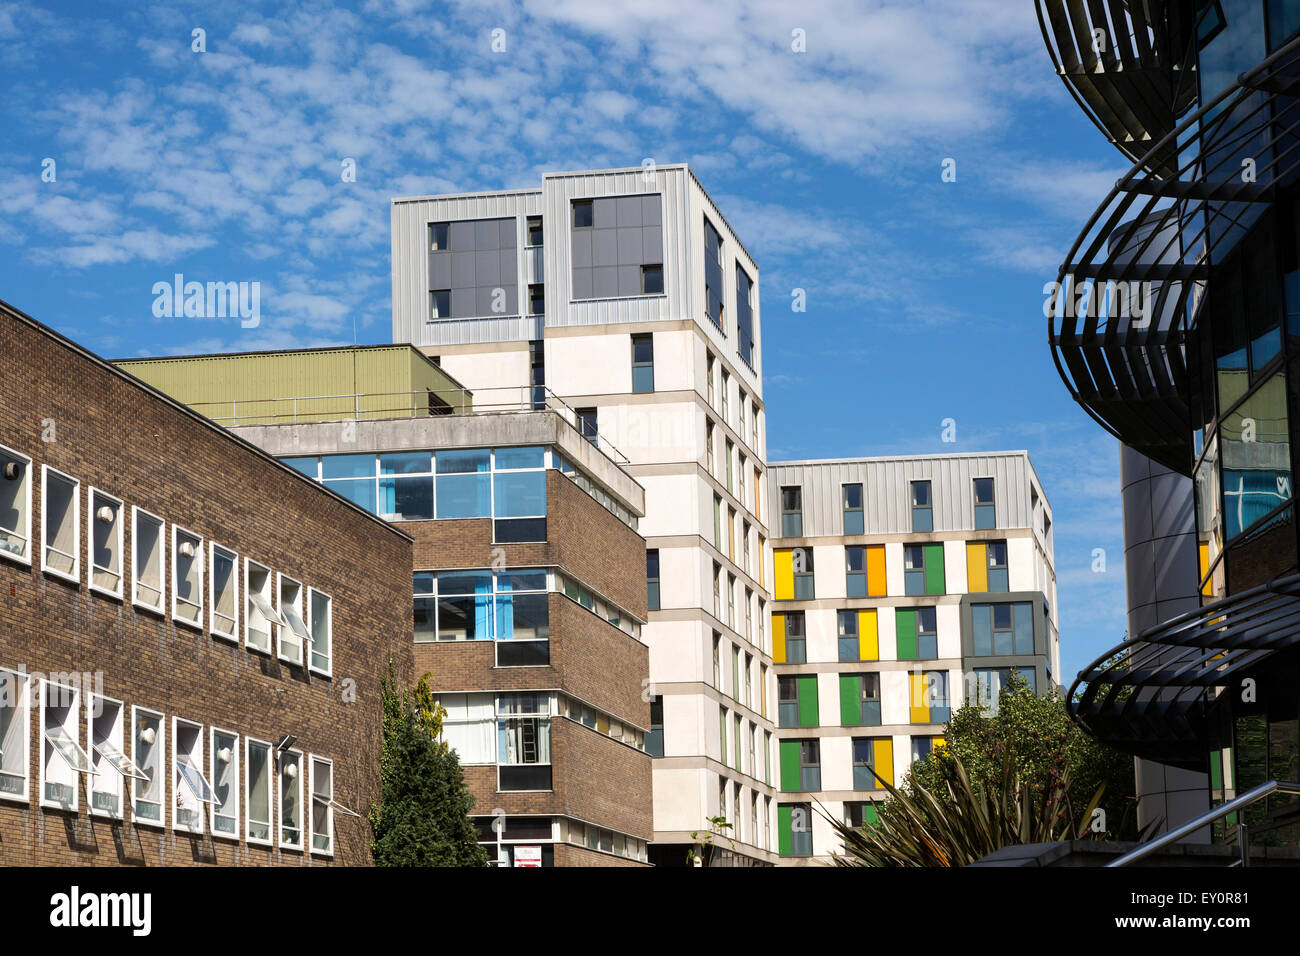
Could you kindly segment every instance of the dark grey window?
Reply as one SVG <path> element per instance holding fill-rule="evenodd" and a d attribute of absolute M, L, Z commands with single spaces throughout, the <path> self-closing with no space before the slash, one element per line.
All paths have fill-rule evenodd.
<path fill-rule="evenodd" d="M 545 359 L 544 342 L 540 340 L 534 340 L 529 342 L 530 360 L 530 372 L 532 391 L 532 409 L 537 410 L 546 409 L 547 401 L 545 385 Z"/>
<path fill-rule="evenodd" d="M 860 658 L 859 627 L 859 615 L 857 610 L 840 610 L 838 614 L 837 638 L 838 642 L 838 660 L 842 662 L 857 662 Z"/>
<path fill-rule="evenodd" d="M 707 219 L 704 220 L 706 305 L 706 314 L 714 324 L 725 331 L 723 315 L 723 299 L 724 289 L 722 277 L 722 241 L 717 231 Z"/>
<path fill-rule="evenodd" d="M 863 487 L 861 483 L 842 484 L 843 515 L 844 535 L 864 534 Z"/>
<path fill-rule="evenodd" d="M 802 520 L 802 496 L 801 487 L 795 486 L 781 487 L 781 509 L 782 537 L 803 537 Z"/>
<path fill-rule="evenodd" d="M 544 286 L 541 284 L 530 284 L 528 289 L 529 295 L 529 314 L 536 315 L 543 315 L 545 310 Z"/>
<path fill-rule="evenodd" d="M 867 576 L 865 564 L 866 548 L 862 546 L 846 546 L 845 550 L 846 558 L 846 595 L 851 598 L 868 597 Z"/>
<path fill-rule="evenodd" d="M 1034 654 L 1033 605 L 1029 602 L 994 604 L 976 604 L 971 607 L 972 618 L 973 656 L 996 656 L 1029 655 Z"/>
<path fill-rule="evenodd" d="M 913 532 L 928 532 L 933 531 L 933 519 L 931 493 L 931 481 L 911 481 L 912 525 Z"/>
<path fill-rule="evenodd" d="M 795 600 L 812 600 L 815 596 L 813 548 L 793 548 L 792 556 L 794 595 Z"/>
<path fill-rule="evenodd" d="M 645 294 L 662 294 L 664 290 L 662 264 L 657 264 L 641 266 L 641 291 Z"/>
<path fill-rule="evenodd" d="M 871 790 L 879 788 L 879 784 L 872 771 L 874 764 L 874 741 L 870 738 L 853 738 L 852 743 L 854 790 Z"/>
<path fill-rule="evenodd" d="M 905 545 L 904 550 L 905 594 L 909 596 L 925 595 L 926 591 L 925 566 L 925 547 L 920 545 Z"/>
<path fill-rule="evenodd" d="M 917 643 L 917 651 L 918 659 L 937 659 L 937 626 L 936 609 L 932 607 L 921 607 L 916 609 Z"/>
<path fill-rule="evenodd" d="M 632 348 L 632 384 L 634 393 L 649 393 L 654 391 L 654 357 L 653 336 L 649 334 L 641 334 L 631 336 Z"/>
<path fill-rule="evenodd" d="M 579 300 L 610 298 L 663 293 L 663 274 L 662 197 L 658 194 L 618 197 L 604 197 L 576 202 L 573 207 L 574 227 L 571 231 L 572 299 Z"/>
<path fill-rule="evenodd" d="M 996 508 L 994 502 L 994 480 L 990 478 L 975 478 L 974 483 L 975 513 L 975 530 L 991 530 L 996 528 Z"/>
<path fill-rule="evenodd" d="M 439 311 L 439 317 L 467 318 L 472 317 L 519 314 L 519 296 L 517 246 L 517 220 L 509 218 L 455 221 L 434 226 L 446 228 L 446 241 L 431 239 L 429 255 L 429 289 L 449 291 L 449 309 Z"/>
<path fill-rule="evenodd" d="M 664 736 L 663 725 L 663 697 L 657 695 L 651 698 L 650 715 L 650 729 L 645 738 L 645 749 L 648 754 L 654 757 L 662 757 L 664 752 L 663 745 Z"/>
<path fill-rule="evenodd" d="M 987 558 L 988 564 L 987 579 L 988 591 L 993 592 L 1005 592 L 1009 590 L 1009 573 L 1007 563 L 1007 545 L 1005 541 L 989 541 L 987 545 Z"/>
<path fill-rule="evenodd" d="M 526 225 L 527 231 L 527 244 L 530 246 L 539 246 L 543 245 L 543 234 L 542 217 L 539 216 L 527 217 Z"/>
<path fill-rule="evenodd" d="M 574 228 L 588 228 L 593 226 L 594 218 L 594 209 L 592 200 L 587 200 L 583 201 L 574 201 L 573 206 L 573 224 Z"/>
<path fill-rule="evenodd" d="M 736 266 L 736 292 L 738 344 L 738 353 L 747 366 L 753 367 L 753 319 L 752 296 L 752 281 L 740 266 Z"/>
<path fill-rule="evenodd" d="M 779 676 L 778 681 L 778 726 L 783 728 L 799 726 L 799 711 L 798 682 L 796 677 L 788 676 Z"/>
<path fill-rule="evenodd" d="M 432 290 L 430 294 L 430 319 L 450 318 L 450 309 L 451 295 L 450 290 Z"/>
<path fill-rule="evenodd" d="M 598 432 L 597 428 L 598 414 L 597 408 L 581 408 L 576 410 L 577 421 L 580 434 L 594 444 L 597 444 Z"/>
<path fill-rule="evenodd" d="M 817 791 L 821 789 L 819 740 L 814 738 L 799 741 L 800 775 L 800 785 L 802 792 Z"/>
<path fill-rule="evenodd" d="M 804 611 L 798 612 L 787 612 L 785 616 L 786 638 L 786 663 L 806 663 L 806 636 Z"/>
<path fill-rule="evenodd" d="M 647 601 L 649 610 L 660 610 L 660 555 L 658 549 L 651 549 L 646 551 L 647 583 Z"/>
<path fill-rule="evenodd" d="M 429 223 L 429 252 L 449 250 L 449 228 L 450 224 L 446 222 Z"/>

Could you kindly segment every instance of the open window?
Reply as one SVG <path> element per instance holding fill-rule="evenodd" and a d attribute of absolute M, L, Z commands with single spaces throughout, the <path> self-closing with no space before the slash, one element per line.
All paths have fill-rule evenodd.
<path fill-rule="evenodd" d="M 166 565 L 165 524 L 162 519 L 137 507 L 133 507 L 133 603 L 138 607 L 159 613 L 165 613 L 165 571 Z"/>
<path fill-rule="evenodd" d="M 211 732 L 211 753 L 210 780 L 212 785 L 211 830 L 213 836 L 239 840 L 240 759 L 238 741 L 238 735 L 214 728 Z"/>
<path fill-rule="evenodd" d="M 120 599 L 123 595 L 124 517 L 123 504 L 121 500 L 92 487 L 88 489 L 87 543 L 90 568 L 89 587 L 93 591 Z"/>
<path fill-rule="evenodd" d="M 238 641 L 238 556 L 233 552 L 211 542 L 209 566 L 210 593 L 209 597 L 210 611 L 210 630 L 214 636 Z"/>
<path fill-rule="evenodd" d="M 31 565 L 31 521 L 32 511 L 31 488 L 31 459 L 0 445 L 0 557 L 27 565 Z"/>
<path fill-rule="evenodd" d="M 163 812 L 166 791 L 165 756 L 165 726 L 163 714 L 132 706 L 132 760 L 141 775 L 134 780 L 132 811 L 134 821 L 139 824 L 161 827 L 164 823 Z"/>
<path fill-rule="evenodd" d="M 30 737 L 30 678 L 26 674 L 0 669 L 0 800 L 28 802 L 29 776 L 28 744 Z"/>
<path fill-rule="evenodd" d="M 310 632 L 310 670 L 323 676 L 330 676 L 332 672 L 332 600 L 330 596 L 309 587 L 308 615 L 308 625 Z"/>
<path fill-rule="evenodd" d="M 204 735 L 203 726 L 173 717 L 173 778 L 174 800 L 173 829 L 202 834 L 207 809 L 213 802 L 212 788 L 202 769 L 204 765 Z"/>
<path fill-rule="evenodd" d="M 333 855 L 334 811 L 332 769 L 332 762 L 324 758 L 313 756 L 310 759 L 310 778 L 309 789 L 312 797 L 311 816 L 311 850 L 312 854 Z"/>
<path fill-rule="evenodd" d="M 203 596 L 203 538 L 173 524 L 172 529 L 172 616 L 175 621 L 202 630 Z"/>
<path fill-rule="evenodd" d="M 249 843 L 268 845 L 272 843 L 272 774 L 271 744 L 246 737 L 245 766 L 245 790 L 247 802 L 246 838 Z"/>
<path fill-rule="evenodd" d="M 303 587 L 300 583 L 282 574 L 278 574 L 279 613 L 284 625 L 280 630 L 279 651 L 279 659 L 301 667 L 304 661 L 305 649 L 312 639 L 303 619 Z"/>
<path fill-rule="evenodd" d="M 41 720 L 42 758 L 40 763 L 41 785 L 41 805 L 74 811 L 78 810 L 79 776 L 92 774 L 91 760 L 79 743 L 80 688 L 41 681 Z"/>
<path fill-rule="evenodd" d="M 272 653 L 272 625 L 284 624 L 274 606 L 273 587 L 274 580 L 271 570 L 246 558 L 245 565 L 245 593 L 247 597 L 245 609 L 245 645 L 247 649 L 267 654 Z"/>
<path fill-rule="evenodd" d="M 280 828 L 279 847 L 298 850 L 302 850 L 302 805 L 303 801 L 302 780 L 302 752 L 282 749 L 278 754 L 278 790 L 280 810 Z"/>
<path fill-rule="evenodd" d="M 48 465 L 43 467 L 42 494 L 42 539 L 44 543 L 42 561 L 42 568 L 45 572 L 75 583 L 79 583 L 79 481 L 52 469 Z"/>
<path fill-rule="evenodd" d="M 144 776 L 124 751 L 125 709 L 121 701 L 90 694 L 87 710 L 88 739 L 93 775 L 90 787 L 90 812 L 94 815 L 122 820 L 127 782 Z"/>

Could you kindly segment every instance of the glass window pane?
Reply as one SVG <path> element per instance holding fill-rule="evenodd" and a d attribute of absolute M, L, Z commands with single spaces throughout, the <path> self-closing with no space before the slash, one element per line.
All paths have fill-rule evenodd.
<path fill-rule="evenodd" d="M 436 469 L 439 474 L 481 472 L 487 472 L 489 468 L 489 453 L 486 449 L 476 450 L 462 450 L 439 451 L 436 456 Z"/>
<path fill-rule="evenodd" d="M 349 478 L 373 476 L 376 474 L 376 456 L 372 454 L 354 454 L 352 455 L 331 455 L 322 457 L 322 477 L 326 479 L 333 478 Z"/>
<path fill-rule="evenodd" d="M 315 455 L 306 457 L 293 457 L 280 459 L 283 463 L 293 468 L 314 479 L 317 477 L 318 467 L 318 459 Z"/>
<path fill-rule="evenodd" d="M 546 480 L 544 471 L 532 472 L 500 474 L 495 475 L 495 516 L 502 518 L 526 517 L 544 515 L 546 511 Z"/>
<path fill-rule="evenodd" d="M 547 586 L 547 572 L 543 570 L 516 570 L 497 575 L 497 591 L 513 591 L 546 590 Z"/>
<path fill-rule="evenodd" d="M 496 635 L 498 640 L 541 640 L 549 637 L 548 596 L 544 593 L 529 594 L 498 594 L 496 604 Z"/>
<path fill-rule="evenodd" d="M 392 515 L 400 519 L 409 520 L 430 519 L 434 518 L 433 477 L 418 477 L 416 478 L 382 478 L 379 482 L 379 500 L 378 513 L 385 515 Z"/>
<path fill-rule="evenodd" d="M 492 592 L 492 573 L 485 571 L 466 571 L 462 572 L 443 572 L 438 575 L 438 591 L 440 596 L 475 594 L 486 594 Z"/>
<path fill-rule="evenodd" d="M 441 475 L 437 478 L 436 511 L 439 519 L 486 517 L 491 517 L 491 492 L 488 474 Z M 442 453 L 437 458 L 441 472 Z"/>
<path fill-rule="evenodd" d="M 325 482 L 325 486 L 336 493 L 346 498 L 362 508 L 373 513 L 377 512 L 376 503 L 376 482 L 374 478 L 364 479 L 340 480 Z"/>
<path fill-rule="evenodd" d="M 386 475 L 403 474 L 426 474 L 432 472 L 432 456 L 430 452 L 411 452 L 403 453 L 380 454 L 379 459 L 380 474 Z"/>
<path fill-rule="evenodd" d="M 477 596 L 443 597 L 438 601 L 438 640 L 490 640 L 490 619 L 492 600 L 490 593 Z"/>
<path fill-rule="evenodd" d="M 545 449 L 540 446 L 524 446 L 526 447 L 501 448 L 495 449 L 495 468 L 501 470 L 532 468 L 543 468 L 545 463 Z"/>

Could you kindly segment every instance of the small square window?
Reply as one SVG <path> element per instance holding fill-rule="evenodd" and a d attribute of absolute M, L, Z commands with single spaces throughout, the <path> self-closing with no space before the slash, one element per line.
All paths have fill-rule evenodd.
<path fill-rule="evenodd" d="M 594 213 L 592 200 L 578 200 L 573 202 L 572 208 L 573 224 L 573 228 L 589 228 L 593 226 Z"/>
<path fill-rule="evenodd" d="M 543 315 L 545 312 L 544 284 L 530 284 L 528 289 L 529 295 L 529 314 L 534 315 Z"/>
<path fill-rule="evenodd" d="M 27 565 L 31 565 L 31 522 L 32 510 L 31 459 L 0 445 L 0 557 Z"/>
<path fill-rule="evenodd" d="M 662 294 L 664 290 L 663 273 L 662 265 L 641 265 L 641 290 L 643 294 Z"/>
<path fill-rule="evenodd" d="M 527 235 L 527 245 L 532 246 L 539 246 L 543 245 L 543 222 L 542 217 L 538 216 L 527 217 L 526 223 Z"/>
<path fill-rule="evenodd" d="M 429 233 L 429 251 L 433 252 L 440 251 L 445 251 L 449 249 L 449 229 L 450 223 L 446 222 L 429 223 L 428 229 Z"/>
<path fill-rule="evenodd" d="M 430 320 L 451 318 L 451 295 L 450 290 L 430 290 L 430 312 L 429 316 Z"/>

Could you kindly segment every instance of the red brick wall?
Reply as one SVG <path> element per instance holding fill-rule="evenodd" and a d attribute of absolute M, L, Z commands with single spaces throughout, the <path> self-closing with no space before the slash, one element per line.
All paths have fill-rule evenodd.
<path fill-rule="evenodd" d="M 392 656 L 400 686 L 410 685 L 413 668 L 409 541 L 323 490 L 0 309 L 0 387 L 7 398 L 0 406 L 0 443 L 33 458 L 33 516 L 38 535 L 42 508 L 39 466 L 47 464 L 81 480 L 81 586 L 42 574 L 38 550 L 31 569 L 0 559 L 0 667 L 33 672 L 100 671 L 105 696 L 164 713 L 167 721 L 168 801 L 173 800 L 171 717 L 204 724 L 206 765 L 212 727 L 273 742 L 286 733 L 297 735 L 295 749 L 334 760 L 335 799 L 364 815 L 379 796 L 380 682 Z M 246 556 L 301 582 L 333 597 L 333 678 L 323 678 L 131 607 L 131 506 L 138 506 L 205 538 L 237 552 L 242 566 Z M 127 806 L 125 824 L 88 818 L 83 787 L 79 813 L 39 808 L 38 705 L 32 711 L 29 805 L 0 802 L 0 865 L 177 865 L 201 862 L 298 865 L 318 862 L 307 854 L 135 826 Z M 86 585 L 86 491 L 91 485 L 124 501 L 126 603 L 89 592 Z M 339 816 L 335 817 L 335 864 L 367 864 L 371 835 L 367 821 Z M 79 735 L 85 744 L 84 698 Z"/>

